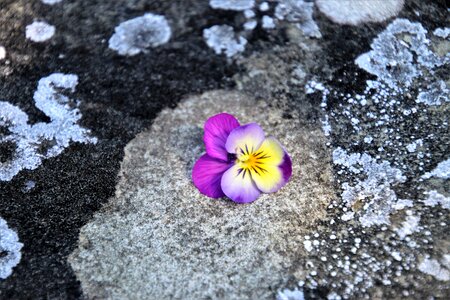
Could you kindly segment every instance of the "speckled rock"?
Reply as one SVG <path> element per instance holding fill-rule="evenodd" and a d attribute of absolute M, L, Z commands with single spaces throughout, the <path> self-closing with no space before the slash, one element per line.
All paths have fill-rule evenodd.
<path fill-rule="evenodd" d="M 82 285 L 84 293 L 91 298 L 214 299 L 274 299 L 277 290 L 291 279 L 300 280 L 304 275 L 301 269 L 292 270 L 293 262 L 306 255 L 303 238 L 315 225 L 317 221 L 326 219 L 326 207 L 334 197 L 331 176 L 330 154 L 325 146 L 326 140 L 320 128 L 303 127 L 296 119 L 282 119 L 282 112 L 237 92 L 213 91 L 186 99 L 174 110 L 166 109 L 156 118 L 151 129 L 140 134 L 127 145 L 115 197 L 81 230 L 78 248 L 71 254 L 69 261 Z M 238 205 L 226 199 L 214 200 L 200 194 L 191 182 L 191 170 L 194 163 L 204 150 L 202 139 L 202 126 L 207 117 L 223 111 L 235 114 L 242 123 L 253 121 L 260 123 L 267 133 L 276 136 L 292 156 L 293 164 L 293 175 L 289 184 L 275 194 L 264 195 L 252 204 Z"/>

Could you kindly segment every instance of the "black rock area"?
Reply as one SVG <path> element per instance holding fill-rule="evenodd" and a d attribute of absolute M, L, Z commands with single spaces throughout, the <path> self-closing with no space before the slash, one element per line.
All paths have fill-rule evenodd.
<path fill-rule="evenodd" d="M 73 144 L 57 157 L 45 161 L 37 170 L 21 172 L 8 182 L 0 182 L 0 215 L 8 222 L 8 226 L 20 232 L 20 240 L 24 245 L 21 262 L 7 280 L 0 280 L 0 299 L 54 298 L 58 299 L 82 297 L 79 284 L 65 259 L 75 248 L 79 230 L 114 192 L 116 177 L 123 154 L 123 147 L 137 133 L 150 126 L 154 117 L 163 107 L 172 107 L 186 95 L 232 85 L 228 78 L 237 70 L 222 57 L 217 56 L 204 45 L 201 34 L 204 24 L 195 20 L 214 18 L 213 11 L 208 9 L 207 3 L 201 5 L 196 1 L 175 1 L 173 9 L 189 24 L 173 38 L 177 42 L 169 46 L 153 49 L 148 54 L 130 58 L 120 56 L 108 48 L 107 42 L 120 22 L 147 12 L 163 12 L 170 10 L 171 4 L 166 1 L 69 1 L 53 6 L 45 5 L 39 1 L 2 0 L 0 4 L 0 42 L 8 51 L 8 76 L 2 64 L 0 80 L 0 98 L 17 106 L 27 113 L 31 124 L 49 120 L 34 106 L 33 95 L 39 79 L 55 72 L 78 74 L 79 83 L 73 97 L 81 101 L 82 118 L 80 125 L 90 129 L 99 142 L 95 145 Z M 48 43 L 38 44 L 25 39 L 25 27 L 34 20 L 45 20 L 57 28 L 55 36 Z M 25 183 L 30 180 L 36 183 L 35 188 L 28 192 L 24 190 Z M 8 154 L 8 149 L 2 149 L 1 157 Z"/>

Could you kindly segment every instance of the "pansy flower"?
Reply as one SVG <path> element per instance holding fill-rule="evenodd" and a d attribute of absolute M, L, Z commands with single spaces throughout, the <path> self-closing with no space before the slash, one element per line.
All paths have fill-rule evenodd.
<path fill-rule="evenodd" d="M 206 122 L 204 128 L 204 140 L 206 153 L 198 159 L 193 168 L 192 175 L 194 184 L 202 194 L 212 198 L 228 197 L 236 203 L 248 203 L 257 199 L 261 193 L 269 193 L 276 192 L 287 183 L 292 173 L 292 164 L 289 155 L 275 138 L 266 136 L 261 127 L 255 123 L 251 123 L 241 126 L 235 117 L 226 113 L 222 113 L 209 118 Z"/>

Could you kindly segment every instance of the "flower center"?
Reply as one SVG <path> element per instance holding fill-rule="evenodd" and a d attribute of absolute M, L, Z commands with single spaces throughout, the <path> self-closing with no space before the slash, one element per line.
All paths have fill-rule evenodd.
<path fill-rule="evenodd" d="M 240 167 L 246 169 L 251 169 L 258 163 L 257 160 L 257 159 L 253 153 L 249 153 L 251 154 L 245 154 L 238 157 L 238 161 L 237 161 Z"/>

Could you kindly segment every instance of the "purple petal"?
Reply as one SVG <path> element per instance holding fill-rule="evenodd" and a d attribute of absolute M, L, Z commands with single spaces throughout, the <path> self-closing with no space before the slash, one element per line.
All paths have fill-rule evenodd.
<path fill-rule="evenodd" d="M 283 176 L 286 183 L 288 182 L 292 174 L 292 162 L 290 157 L 288 153 L 285 150 L 285 153 L 283 161 L 279 167 L 282 171 Z"/>
<path fill-rule="evenodd" d="M 236 118 L 229 114 L 225 113 L 221 113 L 211 117 L 206 121 L 204 128 L 204 141 L 206 149 L 207 154 L 211 157 L 227 161 L 228 157 L 228 154 L 225 147 L 226 142 L 229 135 L 234 129 L 240 126 L 240 125 Z"/>
<path fill-rule="evenodd" d="M 214 198 L 219 198 L 225 196 L 221 188 L 221 178 L 225 171 L 231 167 L 231 164 L 221 161 L 211 157 L 207 154 L 205 154 L 199 158 L 195 164 L 192 173 L 192 177 L 194 184 L 201 193 L 209 197 Z"/>
<path fill-rule="evenodd" d="M 247 152 L 253 152 L 259 149 L 265 138 L 264 132 L 258 124 L 254 123 L 250 123 L 236 128 L 230 133 L 226 142 L 226 150 L 230 153 L 238 153 L 242 151 Z"/>
<path fill-rule="evenodd" d="M 247 203 L 252 202 L 258 198 L 261 193 L 254 183 L 248 171 L 243 171 L 238 165 L 234 165 L 224 173 L 222 177 L 221 184 L 222 189 L 226 196 L 235 202 L 240 203 Z"/>

